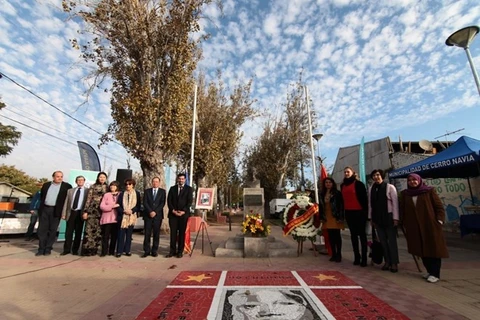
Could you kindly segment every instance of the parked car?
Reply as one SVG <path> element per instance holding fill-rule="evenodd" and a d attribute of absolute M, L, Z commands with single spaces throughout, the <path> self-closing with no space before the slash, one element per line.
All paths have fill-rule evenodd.
<path fill-rule="evenodd" d="M 272 199 L 269 203 L 270 212 L 270 216 L 276 218 L 280 218 L 281 214 L 285 209 L 288 204 L 290 204 L 291 200 L 289 199 L 282 199 L 276 198 L 278 199 Z"/>

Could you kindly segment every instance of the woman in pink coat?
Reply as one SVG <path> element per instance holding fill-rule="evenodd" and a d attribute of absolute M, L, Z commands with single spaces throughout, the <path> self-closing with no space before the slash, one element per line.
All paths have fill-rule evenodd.
<path fill-rule="evenodd" d="M 114 255 L 116 246 L 118 232 L 117 215 L 117 208 L 119 205 L 117 202 L 117 198 L 119 191 L 119 183 L 116 181 L 112 181 L 109 186 L 110 192 L 106 193 L 103 197 L 100 206 L 102 213 L 100 221 L 101 228 L 102 234 L 102 244 L 101 255 L 102 257 L 106 256 L 108 250 L 108 255 Z"/>

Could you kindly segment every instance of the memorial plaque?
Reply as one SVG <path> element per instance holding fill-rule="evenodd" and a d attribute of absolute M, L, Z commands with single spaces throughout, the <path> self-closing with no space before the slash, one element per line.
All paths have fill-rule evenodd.
<path fill-rule="evenodd" d="M 262 194 L 247 194 L 245 195 L 244 196 L 244 206 L 262 206 L 263 204 L 263 198 Z"/>
<path fill-rule="evenodd" d="M 264 218 L 264 192 L 263 188 L 244 188 L 243 201 L 244 199 L 244 215 L 252 212 L 259 214 Z"/>

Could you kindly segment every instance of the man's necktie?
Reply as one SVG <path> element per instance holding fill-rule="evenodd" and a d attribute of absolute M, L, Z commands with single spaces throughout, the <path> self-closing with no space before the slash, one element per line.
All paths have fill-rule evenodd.
<path fill-rule="evenodd" d="M 77 191 L 76 191 L 72 207 L 72 210 L 77 210 L 77 209 L 79 202 L 80 195 L 81 191 L 81 188 L 77 188 Z"/>
<path fill-rule="evenodd" d="M 155 189 L 153 189 L 153 200 L 157 199 L 156 198 L 157 190 Z"/>
<path fill-rule="evenodd" d="M 183 185 L 180 185 L 179 188 L 179 195 L 181 193 L 183 189 Z"/>

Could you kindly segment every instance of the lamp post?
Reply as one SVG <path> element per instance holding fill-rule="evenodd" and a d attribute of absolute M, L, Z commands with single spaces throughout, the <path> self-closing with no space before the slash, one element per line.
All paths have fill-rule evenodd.
<path fill-rule="evenodd" d="M 318 173 L 319 177 L 321 177 L 322 167 L 322 160 L 320 154 L 319 144 L 319 140 L 323 137 L 323 134 L 319 133 L 317 133 L 312 135 L 312 137 L 316 140 L 317 144 L 317 156 L 319 160 L 319 169 Z M 322 186 L 318 186 L 318 181 L 319 181 L 318 177 L 315 177 L 315 183 L 317 186 L 317 190 Z M 320 182 L 321 184 L 321 179 Z"/>
<path fill-rule="evenodd" d="M 465 51 L 473 74 L 479 95 L 480 95 L 480 81 L 477 73 L 470 53 L 469 46 L 479 32 L 480 31 L 480 27 L 476 26 L 470 26 L 461 29 L 455 32 L 449 36 L 445 42 L 447 46 L 455 46 L 463 48 Z"/>
<path fill-rule="evenodd" d="M 319 160 L 319 172 L 321 172 L 321 169 L 322 161 L 320 156 L 319 141 L 323 136 L 323 134 L 321 133 L 317 133 L 312 135 L 312 136 L 317 142 L 317 156 Z"/>

